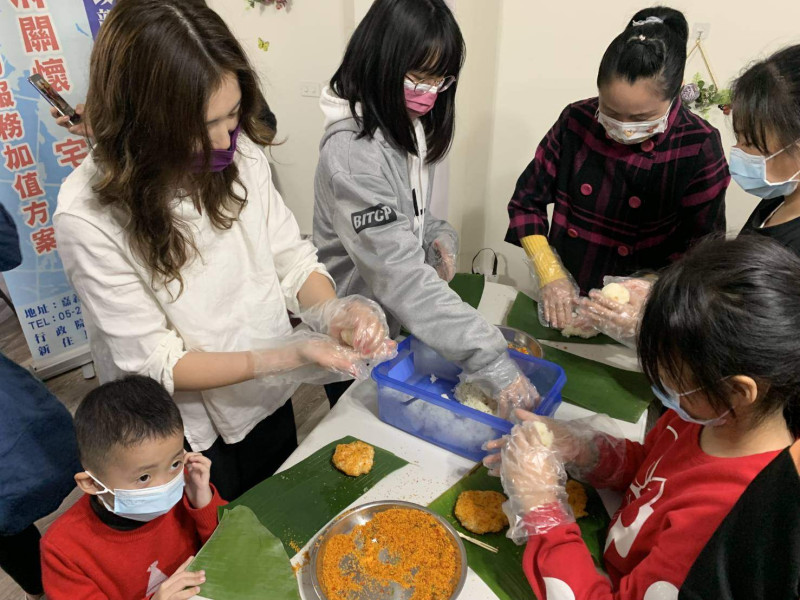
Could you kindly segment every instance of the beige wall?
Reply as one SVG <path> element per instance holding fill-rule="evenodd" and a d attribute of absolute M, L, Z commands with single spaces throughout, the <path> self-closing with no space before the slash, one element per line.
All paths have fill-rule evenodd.
<path fill-rule="evenodd" d="M 517 178 L 533 156 L 534 149 L 567 103 L 596 94 L 595 82 L 597 66 L 606 47 L 635 11 L 653 3 L 630 0 L 538 2 L 527 0 L 497 0 L 493 3 L 459 0 L 455 8 L 468 44 L 468 57 L 460 91 L 457 140 L 453 153 L 454 162 L 451 189 L 451 215 L 458 204 L 463 236 L 461 267 L 468 270 L 474 252 L 487 245 L 500 252 L 501 280 L 527 288 L 530 279 L 522 260 L 523 252 L 502 241 L 508 224 L 505 208 Z M 693 23 L 711 23 L 707 47 L 717 78 L 728 82 L 750 61 L 784 45 L 800 42 L 800 3 L 783 0 L 769 0 L 755 4 L 738 0 L 705 0 L 701 2 L 677 0 L 669 4 L 685 12 L 691 28 Z M 757 201 L 732 183 L 728 196 L 728 230 L 737 232 Z M 733 143 L 728 121 L 720 111 L 714 110 L 710 121 L 722 131 L 726 147 Z M 689 78 L 702 66 L 694 58 L 686 71 Z M 489 37 L 496 35 L 496 49 L 492 51 Z M 466 173 L 461 183 L 454 174 Z"/>
<path fill-rule="evenodd" d="M 461 268 L 467 270 L 475 251 L 487 245 L 500 253 L 501 280 L 526 288 L 529 281 L 521 251 L 503 242 L 507 221 L 506 206 L 517 178 L 532 157 L 536 146 L 568 102 L 594 95 L 596 71 L 602 52 L 635 11 L 652 3 L 632 0 L 537 2 L 530 0 L 453 0 L 453 4 L 467 44 L 467 61 L 459 83 L 457 136 L 449 160 L 449 219 L 462 236 Z M 269 7 L 246 10 L 244 0 L 209 0 L 209 4 L 223 16 L 250 54 L 262 78 L 266 95 L 279 120 L 279 136 L 287 141 L 272 151 L 275 177 L 289 207 L 295 212 L 303 232 L 310 233 L 313 210 L 313 178 L 323 124 L 317 98 L 300 96 L 301 82 L 326 82 L 338 64 L 350 34 L 373 0 L 294 0 L 290 13 Z M 707 47 L 717 78 L 727 82 L 752 60 L 786 44 L 800 42 L 800 1 L 764 0 L 756 5 L 742 0 L 673 1 L 671 5 L 684 11 L 690 23 L 711 23 Z M 728 230 L 737 232 L 756 202 L 732 183 L 728 196 Z M 715 110 L 710 121 L 722 130 L 725 146 L 733 144 L 728 120 Z M 257 50 L 258 36 L 272 43 L 267 53 Z M 703 66 L 694 58 L 687 71 L 689 78 Z"/>
<path fill-rule="evenodd" d="M 278 138 L 286 141 L 273 149 L 271 159 L 275 180 L 290 209 L 294 212 L 303 233 L 311 233 L 313 210 L 313 183 L 318 154 L 318 147 L 323 129 L 323 119 L 318 98 L 301 96 L 302 82 L 315 82 L 322 86 L 328 81 L 339 63 L 348 37 L 353 28 L 354 0 L 295 0 L 290 11 L 278 11 L 273 7 L 259 7 L 247 9 L 244 0 L 208 0 L 208 4 L 223 17 L 247 51 L 262 80 L 264 94 L 278 119 Z M 271 43 L 266 53 L 257 48 L 258 36 Z"/>

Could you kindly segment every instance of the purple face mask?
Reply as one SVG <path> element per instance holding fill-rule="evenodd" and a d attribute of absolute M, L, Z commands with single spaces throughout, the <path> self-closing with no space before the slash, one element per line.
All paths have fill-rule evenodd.
<path fill-rule="evenodd" d="M 205 157 L 203 153 L 197 153 L 194 158 L 192 167 L 194 172 L 202 172 L 205 170 L 212 172 L 219 172 L 223 170 L 233 162 L 236 150 L 237 140 L 240 130 L 240 125 L 237 125 L 231 135 L 231 140 L 230 147 L 226 150 L 212 150 L 210 157 L 210 161 L 207 170 L 206 168 Z"/>

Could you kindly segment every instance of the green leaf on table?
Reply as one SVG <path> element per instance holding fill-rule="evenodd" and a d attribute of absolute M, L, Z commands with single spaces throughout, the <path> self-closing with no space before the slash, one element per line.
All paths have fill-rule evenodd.
<path fill-rule="evenodd" d="M 647 378 L 641 373 L 617 368 L 550 347 L 545 348 L 545 359 L 555 363 L 563 368 L 568 378 L 562 392 L 562 399 L 568 402 L 598 413 L 606 414 L 611 417 L 632 423 L 636 423 L 652 402 L 653 394 Z"/>
<path fill-rule="evenodd" d="M 353 442 L 356 438 L 348 436 L 325 446 L 293 467 L 272 476 L 250 490 L 234 501 L 220 509 L 221 513 L 243 505 L 250 508 L 261 523 L 276 535 L 283 543 L 289 556 L 293 556 L 323 527 L 335 516 L 354 502 L 386 476 L 408 464 L 405 460 L 375 445 L 374 465 L 370 473 L 357 477 L 350 477 L 337 470 L 332 463 L 332 457 L 337 445 Z"/>
<path fill-rule="evenodd" d="M 201 587 L 201 596 L 210 600 L 250 600 L 256 597 L 274 600 L 300 600 L 297 581 L 288 557 L 280 540 L 261 524 L 253 512 L 245 506 L 240 506 L 223 513 L 219 525 L 211 537 L 201 549 L 187 570 L 192 571 L 205 570 L 206 581 Z"/>
<path fill-rule="evenodd" d="M 501 600 L 535 600 L 535 596 L 522 569 L 522 558 L 525 547 L 517 545 L 505 535 L 506 530 L 499 533 L 479 535 L 470 532 L 462 527 L 452 512 L 460 492 L 471 490 L 491 490 L 504 493 L 499 478 L 490 476 L 486 468 L 481 466 L 475 473 L 468 474 L 430 504 L 429 508 L 444 517 L 459 531 L 500 549 L 497 555 L 464 540 L 469 565 Z M 587 509 L 589 516 L 579 519 L 578 523 L 583 537 L 596 565 L 602 569 L 602 556 L 609 517 L 599 497 L 594 489 L 584 484 L 588 496 Z"/>
<path fill-rule="evenodd" d="M 615 340 L 603 334 L 587 339 L 573 336 L 569 337 L 563 336 L 559 330 L 543 326 L 540 322 L 538 316 L 538 306 L 537 302 L 522 292 L 519 292 L 507 318 L 507 325 L 525 331 L 539 340 L 554 341 L 558 342 L 588 344 L 617 344 Z"/>
<path fill-rule="evenodd" d="M 485 285 L 485 277 L 481 274 L 477 274 L 457 273 L 449 285 L 461 298 L 465 302 L 474 308 L 477 308 L 481 300 Z"/>
<path fill-rule="evenodd" d="M 569 353 L 547 345 L 544 349 L 546 360 L 556 363 L 564 369 L 567 379 L 561 395 L 564 400 L 592 411 L 606 414 L 613 418 L 636 423 L 651 403 L 653 396 L 648 380 L 642 373 L 617 368 Z M 509 325 L 532 335 L 536 338 L 553 341 L 574 342 L 577 338 L 565 338 L 553 330 L 542 326 L 538 321 L 535 302 L 520 292 L 506 321 Z M 583 341 L 590 343 L 607 343 L 611 340 L 602 335 L 592 339 Z M 561 339 L 557 340 L 550 332 L 553 332 Z"/>

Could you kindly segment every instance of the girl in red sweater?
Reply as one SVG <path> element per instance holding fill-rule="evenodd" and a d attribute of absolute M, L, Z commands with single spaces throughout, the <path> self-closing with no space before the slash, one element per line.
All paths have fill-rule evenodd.
<path fill-rule="evenodd" d="M 668 409 L 642 444 L 609 436 L 585 421 L 558 422 L 519 411 L 520 422 L 502 447 L 500 473 L 509 501 L 503 506 L 511 522 L 509 536 L 521 543 L 527 539 L 523 568 L 539 600 L 670 600 L 678 598 L 679 590 L 696 557 L 753 478 L 795 438 L 787 417 L 797 408 L 800 385 L 800 258 L 771 240 L 745 236 L 731 241 L 715 240 L 701 244 L 665 272 L 654 286 L 644 312 L 638 347 L 640 361 L 656 395 Z M 606 540 L 604 560 L 608 578 L 597 572 L 568 504 L 564 486 L 567 473 L 596 487 L 625 491 L 624 502 L 613 518 Z"/>

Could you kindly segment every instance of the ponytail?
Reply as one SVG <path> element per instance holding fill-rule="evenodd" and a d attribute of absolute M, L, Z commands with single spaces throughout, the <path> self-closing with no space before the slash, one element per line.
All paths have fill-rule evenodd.
<path fill-rule="evenodd" d="M 619 77 L 631 84 L 642 78 L 657 78 L 664 100 L 671 100 L 677 97 L 683 83 L 688 37 L 688 24 L 683 14 L 679 11 L 665 7 L 654 7 L 641 10 L 634 15 L 625 30 L 612 41 L 602 58 L 597 79 L 598 88 Z"/>

